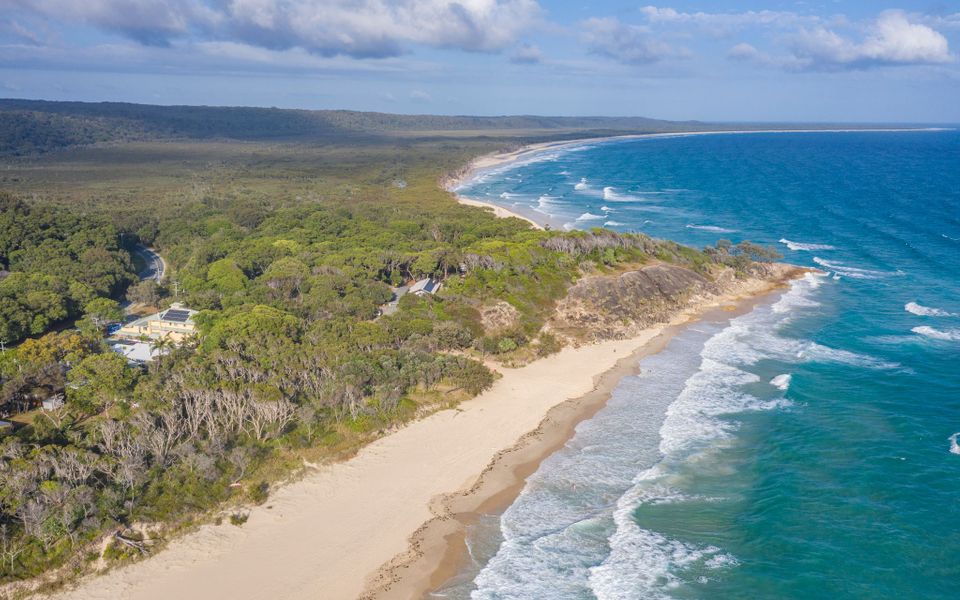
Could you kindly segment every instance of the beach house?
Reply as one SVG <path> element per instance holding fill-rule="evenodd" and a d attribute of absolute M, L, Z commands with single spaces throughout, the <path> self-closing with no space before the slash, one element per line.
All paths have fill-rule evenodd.
<path fill-rule="evenodd" d="M 187 308 L 181 304 L 176 303 L 164 311 L 136 320 L 125 325 L 116 332 L 116 337 L 124 339 L 137 340 L 147 338 L 155 340 L 163 338 L 167 338 L 175 342 L 179 342 L 195 333 L 196 329 L 193 317 L 197 311 Z"/>
<path fill-rule="evenodd" d="M 436 293 L 442 288 L 442 283 L 432 278 L 426 278 L 415 282 L 410 288 L 408 292 L 418 296 L 431 295 Z"/>

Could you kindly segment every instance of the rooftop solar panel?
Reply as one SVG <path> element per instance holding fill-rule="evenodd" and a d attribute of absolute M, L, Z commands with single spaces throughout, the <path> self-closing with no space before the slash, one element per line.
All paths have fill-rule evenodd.
<path fill-rule="evenodd" d="M 166 312 L 164 316 L 164 320 L 178 322 L 186 322 L 190 315 L 190 313 L 185 310 L 171 309 Z"/>

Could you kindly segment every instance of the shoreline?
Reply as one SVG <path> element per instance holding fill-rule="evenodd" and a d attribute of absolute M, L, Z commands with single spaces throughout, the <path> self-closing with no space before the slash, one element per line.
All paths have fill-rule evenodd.
<path fill-rule="evenodd" d="M 709 297 L 676 313 L 669 323 L 653 326 L 628 339 L 570 347 L 517 369 L 500 368 L 501 376 L 488 391 L 453 408 L 437 411 L 369 444 L 347 461 L 312 468 L 299 480 L 278 488 L 264 505 L 252 507 L 244 526 L 207 524 L 174 539 L 158 554 L 98 576 L 87 577 L 46 598 L 93 600 L 121 597 L 132 600 L 157 600 L 169 598 L 229 597 L 239 600 L 270 598 L 292 600 L 411 597 L 457 570 L 460 555 L 447 549 L 457 547 L 460 523 L 448 514 L 448 507 L 462 513 L 466 509 L 482 510 L 511 501 L 541 460 L 568 439 L 577 423 L 602 407 L 616 383 L 636 369 L 639 358 L 660 348 L 674 333 L 708 311 L 736 304 L 741 307 L 784 286 L 785 281 L 755 281 L 732 294 Z"/>
<path fill-rule="evenodd" d="M 648 328 L 640 337 L 646 338 L 605 370 L 595 375 L 592 389 L 580 396 L 562 400 L 547 410 L 538 426 L 520 437 L 513 445 L 498 452 L 471 486 L 433 499 L 431 503 L 434 516 L 409 537 L 407 550 L 385 563 L 370 580 L 361 598 L 365 600 L 396 600 L 423 597 L 439 588 L 459 573 L 469 558 L 465 530 L 483 515 L 505 510 L 521 493 L 527 479 L 545 459 L 561 448 L 574 436 L 577 425 L 591 418 L 605 406 L 623 379 L 639 373 L 641 360 L 662 351 L 675 336 L 689 326 L 707 318 L 728 320 L 750 311 L 758 304 L 783 291 L 790 281 L 807 271 L 795 268 L 779 281 L 766 281 L 745 293 L 724 294 L 678 312 L 668 323 Z"/>
<path fill-rule="evenodd" d="M 441 179 L 441 186 L 453 195 L 460 204 L 488 209 L 499 218 L 514 217 L 530 223 L 534 228 L 542 230 L 549 224 L 546 219 L 540 221 L 492 201 L 463 196 L 458 191 L 467 181 L 480 173 L 523 160 L 546 151 L 597 143 L 613 143 L 632 140 L 698 136 L 705 135 L 735 135 L 765 133 L 907 133 L 948 131 L 952 129 L 940 127 L 927 127 L 925 128 L 860 128 L 788 129 L 729 130 L 646 133 L 618 135 L 543 142 L 528 144 L 514 150 L 495 152 L 472 159 L 462 169 Z"/>

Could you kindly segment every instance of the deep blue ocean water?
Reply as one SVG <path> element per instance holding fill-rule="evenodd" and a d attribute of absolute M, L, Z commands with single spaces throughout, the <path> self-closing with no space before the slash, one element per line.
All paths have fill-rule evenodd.
<path fill-rule="evenodd" d="M 505 513 L 488 516 L 469 532 L 472 564 L 435 595 L 460 598 L 767 598 L 800 599 L 955 598 L 960 592 L 960 452 L 954 434 L 960 431 L 960 132 L 938 132 L 768 133 L 658 138 L 590 144 L 545 152 L 527 160 L 476 175 L 458 193 L 497 203 L 560 228 L 611 227 L 702 246 L 723 238 L 775 245 L 789 262 L 820 267 L 829 275 L 798 280 L 788 292 L 737 318 L 701 321 L 675 338 L 664 352 L 641 361 L 641 374 L 623 380 L 607 407 L 579 426 L 573 440 L 543 463 Z"/>

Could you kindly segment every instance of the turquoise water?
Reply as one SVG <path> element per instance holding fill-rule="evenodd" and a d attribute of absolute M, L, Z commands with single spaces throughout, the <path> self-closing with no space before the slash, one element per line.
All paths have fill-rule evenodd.
<path fill-rule="evenodd" d="M 551 151 L 526 161 L 478 175 L 460 190 L 461 195 L 492 201 L 563 228 L 605 226 L 702 246 L 723 237 L 777 246 L 791 262 L 821 267 L 829 275 L 799 280 L 784 294 L 735 319 L 700 322 L 674 339 L 663 353 L 643 360 L 640 375 L 623 380 L 607 407 L 579 426 L 573 440 L 543 463 L 505 513 L 487 516 L 468 534 L 473 563 L 435 595 L 458 598 L 954 598 L 960 590 L 960 451 L 952 434 L 960 431 L 960 132 L 824 133 L 689 136 L 612 142 Z"/>

